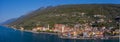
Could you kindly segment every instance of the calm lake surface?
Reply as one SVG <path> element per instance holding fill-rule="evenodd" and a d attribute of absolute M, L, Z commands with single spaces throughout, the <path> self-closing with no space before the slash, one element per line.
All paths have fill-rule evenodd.
<path fill-rule="evenodd" d="M 37 33 L 25 32 L 17 30 L 15 30 L 11 28 L 0 26 L 0 42 L 119 42 L 119 39 L 114 39 L 110 40 L 112 39 L 108 40 L 84 40 L 76 39 L 78 40 L 72 39 L 73 40 L 69 39 L 61 39 L 57 37 L 59 36 L 47 34 L 42 34 L 38 33 L 37 35 Z"/>

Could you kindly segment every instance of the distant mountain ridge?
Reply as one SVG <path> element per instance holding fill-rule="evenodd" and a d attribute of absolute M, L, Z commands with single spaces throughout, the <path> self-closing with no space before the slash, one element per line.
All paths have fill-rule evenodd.
<path fill-rule="evenodd" d="M 0 25 L 4 25 L 9 24 L 15 21 L 16 20 L 18 19 L 16 18 L 11 18 L 13 19 L 9 19 L 4 22 L 0 23 Z"/>
<path fill-rule="evenodd" d="M 32 12 L 27 15 L 23 16 L 19 18 L 15 21 L 11 23 L 10 23 L 6 25 L 13 26 L 15 25 L 17 29 L 18 28 L 21 26 L 25 28 L 32 28 L 36 26 L 37 25 L 42 26 L 46 26 L 46 24 L 50 24 L 50 26 L 53 26 L 55 24 L 71 24 L 69 25 L 73 24 L 80 23 L 80 24 L 89 22 L 96 21 L 101 18 L 97 18 L 93 16 L 96 15 L 100 15 L 104 17 L 104 16 L 106 17 L 101 19 L 103 19 L 106 21 L 111 20 L 115 21 L 114 20 L 114 19 L 116 16 L 120 16 L 120 4 L 74 4 L 70 5 L 71 4 L 67 5 L 62 5 L 50 7 L 45 8 L 41 8 Z M 113 24 L 112 22 L 111 24 Z"/>

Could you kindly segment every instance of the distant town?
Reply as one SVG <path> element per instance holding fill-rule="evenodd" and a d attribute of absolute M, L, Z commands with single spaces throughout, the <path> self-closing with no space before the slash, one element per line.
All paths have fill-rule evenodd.
<path fill-rule="evenodd" d="M 80 24 L 76 24 L 72 27 L 67 25 L 68 24 L 54 24 L 54 28 L 50 28 L 49 24 L 48 23 L 47 27 L 41 26 L 37 26 L 35 27 L 31 30 L 26 30 L 22 27 L 20 27 L 20 30 L 23 31 L 30 31 L 36 33 L 42 33 L 40 32 L 44 33 L 48 33 L 48 34 L 50 33 L 53 34 L 51 33 L 56 34 L 61 38 L 66 38 L 75 39 L 73 38 L 82 39 L 97 39 L 95 38 L 104 39 L 115 38 L 119 38 L 120 31 L 119 30 L 119 29 L 117 29 L 111 30 L 116 27 L 108 27 L 104 26 L 98 27 L 92 24 L 92 23 L 95 23 L 95 21 L 94 21 L 91 23 Z M 105 22 L 104 19 L 99 19 L 101 20 L 97 21 L 98 22 Z M 95 15 L 95 17 L 100 16 L 102 15 Z M 113 21 L 111 20 L 109 20 L 108 23 Z M 117 25 L 119 25 L 119 22 L 116 22 Z M 118 17 L 117 19 L 119 19 Z M 119 28 L 119 26 L 117 27 Z M 13 26 L 12 28 L 14 28 Z"/>

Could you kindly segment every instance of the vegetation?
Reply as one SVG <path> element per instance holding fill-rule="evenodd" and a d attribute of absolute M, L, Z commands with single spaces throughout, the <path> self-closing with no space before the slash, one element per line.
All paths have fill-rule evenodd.
<path fill-rule="evenodd" d="M 100 19 L 104 19 L 104 22 L 97 23 L 93 23 L 99 26 L 115 26 L 115 22 L 114 18 L 117 16 L 120 16 L 120 4 L 77 4 L 75 5 L 62 5 L 49 7 L 45 8 L 41 8 L 32 12 L 27 14 L 27 15 L 22 16 L 19 18 L 14 22 L 7 24 L 10 26 L 14 26 L 15 24 L 16 28 L 19 28 L 21 26 L 25 28 L 26 29 L 31 29 L 36 26 L 47 26 L 49 23 L 50 27 L 51 29 L 54 25 L 55 24 L 60 24 L 58 23 L 63 24 L 68 24 L 69 26 L 73 26 L 75 24 L 80 23 L 78 24 L 90 23 L 94 21 L 98 21 Z M 94 17 L 94 15 L 101 15 L 104 17 Z M 113 21 L 108 23 L 107 21 L 108 21 L 110 20 Z"/>

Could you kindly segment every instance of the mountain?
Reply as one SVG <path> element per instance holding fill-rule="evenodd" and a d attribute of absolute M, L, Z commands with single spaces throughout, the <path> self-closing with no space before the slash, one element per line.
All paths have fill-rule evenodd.
<path fill-rule="evenodd" d="M 99 23 L 99 25 L 110 26 L 116 26 L 114 25 L 115 23 L 114 18 L 118 16 L 120 16 L 120 4 L 70 4 L 66 5 L 61 5 L 55 6 L 51 6 L 44 8 L 40 8 L 32 12 L 27 14 L 27 15 L 22 16 L 15 21 L 11 23 L 10 23 L 6 25 L 13 26 L 14 26 L 15 24 L 16 28 L 22 27 L 21 26 L 25 28 L 26 29 L 31 29 L 35 27 L 36 25 L 39 26 L 45 26 L 49 24 L 50 24 L 50 27 L 53 27 L 54 24 L 67 24 L 71 26 L 75 25 L 73 24 L 77 24 L 80 23 L 78 24 L 90 23 L 94 22 L 98 21 L 96 22 L 104 21 L 103 23 Z M 110 23 L 108 23 L 108 21 L 113 21 Z"/>
<path fill-rule="evenodd" d="M 13 19 L 9 19 L 4 22 L 0 23 L 0 25 L 4 25 L 9 24 L 15 21 L 17 18 L 11 18 Z"/>

